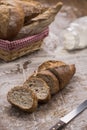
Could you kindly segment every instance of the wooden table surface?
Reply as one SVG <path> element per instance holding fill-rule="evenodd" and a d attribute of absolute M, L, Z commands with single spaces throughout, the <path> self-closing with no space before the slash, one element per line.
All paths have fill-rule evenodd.
<path fill-rule="evenodd" d="M 53 41 L 50 41 L 50 45 L 48 40 L 42 47 L 41 50 L 35 52 L 30 55 L 25 56 L 14 61 L 7 63 L 3 62 L 5 61 L 0 60 L 0 130 L 49 130 L 50 127 L 56 123 L 59 119 L 60 118 L 69 112 L 77 106 L 83 101 L 87 98 L 87 49 L 80 50 L 76 51 L 68 52 L 63 48 L 63 41 L 61 40 L 62 34 L 62 30 L 68 26 L 70 22 L 74 20 L 78 17 L 84 16 L 87 15 L 87 0 L 65 0 L 64 4 L 61 10 L 57 15 L 54 22 L 52 23 L 50 27 L 50 31 L 51 33 L 56 35 L 56 39 L 53 39 Z M 47 104 L 39 105 L 38 109 L 34 113 L 30 114 L 20 111 L 14 108 L 8 103 L 7 98 L 7 92 L 13 87 L 17 85 L 22 85 L 26 78 L 33 73 L 33 71 L 37 69 L 38 65 L 47 60 L 52 60 L 52 59 L 56 60 L 60 60 L 65 62 L 69 64 L 75 64 L 76 66 L 76 73 L 68 85 L 60 92 L 54 96 L 52 98 Z M 87 130 L 87 110 L 83 112 L 77 117 L 68 124 L 64 129 L 67 130 Z M 48 4 L 52 4 L 56 2 L 58 0 L 48 0 Z M 43 1 L 41 2 L 46 1 L 46 0 L 41 0 Z"/>

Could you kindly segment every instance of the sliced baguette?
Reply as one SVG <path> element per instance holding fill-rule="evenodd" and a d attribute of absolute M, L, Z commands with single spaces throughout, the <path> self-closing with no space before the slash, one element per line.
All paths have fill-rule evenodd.
<path fill-rule="evenodd" d="M 51 96 L 50 92 L 50 88 L 48 86 L 45 81 L 40 78 L 34 77 L 30 77 L 29 79 L 25 81 L 24 85 L 28 87 L 33 91 L 34 91 L 35 95 L 36 94 L 38 101 L 38 102 L 43 103 L 44 103 L 50 100 Z"/>
<path fill-rule="evenodd" d="M 50 71 L 56 76 L 59 81 L 59 85 L 60 89 L 62 89 L 68 84 L 70 80 L 73 76 L 76 70 L 75 67 L 75 65 L 65 65 L 61 66 L 53 68 L 49 68 Z"/>
<path fill-rule="evenodd" d="M 67 64 L 61 61 L 51 60 L 49 60 L 44 62 L 39 66 L 37 71 L 41 71 L 49 68 L 59 67 L 58 66 L 66 65 Z"/>
<path fill-rule="evenodd" d="M 45 70 L 41 71 L 32 75 L 32 76 L 36 77 L 35 76 L 42 79 L 46 82 L 50 89 L 50 93 L 53 95 L 56 94 L 59 90 L 59 82 L 54 74 L 48 70 Z"/>
<path fill-rule="evenodd" d="M 13 88 L 8 92 L 7 97 L 8 102 L 9 102 L 13 105 L 23 110 L 28 112 L 32 112 L 35 111 L 38 105 L 38 101 L 36 96 L 33 91 L 29 88 L 21 86 L 21 87 L 18 86 Z"/>

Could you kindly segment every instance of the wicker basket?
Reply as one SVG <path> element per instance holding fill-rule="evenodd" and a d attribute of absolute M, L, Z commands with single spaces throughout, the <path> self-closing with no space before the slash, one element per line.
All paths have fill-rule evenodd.
<path fill-rule="evenodd" d="M 42 32 L 39 34 L 25 38 L 19 40 L 11 41 L 12 42 L 5 40 L 0 40 L 0 58 L 4 60 L 5 61 L 11 61 L 18 58 L 22 56 L 30 53 L 35 51 L 36 50 L 40 49 L 43 42 L 43 40 L 48 34 L 49 30 L 48 28 L 46 29 Z"/>

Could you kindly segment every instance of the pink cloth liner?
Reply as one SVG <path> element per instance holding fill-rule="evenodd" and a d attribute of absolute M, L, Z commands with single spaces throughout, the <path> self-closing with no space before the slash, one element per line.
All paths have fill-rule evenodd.
<path fill-rule="evenodd" d="M 0 39 L 0 49 L 3 50 L 8 51 L 17 50 L 27 46 L 30 44 L 33 44 L 38 41 L 43 39 L 48 35 L 49 31 L 49 30 L 47 27 L 44 31 L 36 35 L 31 36 L 18 40 L 12 41 L 4 40 Z"/>

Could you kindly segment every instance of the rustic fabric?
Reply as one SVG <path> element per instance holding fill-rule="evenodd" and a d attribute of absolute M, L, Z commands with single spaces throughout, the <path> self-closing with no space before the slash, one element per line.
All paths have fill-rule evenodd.
<path fill-rule="evenodd" d="M 43 39 L 48 35 L 49 30 L 47 27 L 44 31 L 36 35 L 31 36 L 18 40 L 12 41 L 4 40 L 0 39 L 0 50 L 10 51 L 15 50 L 17 50 L 27 46 L 29 46 L 29 44 L 33 44 L 35 42 L 39 41 Z"/>

